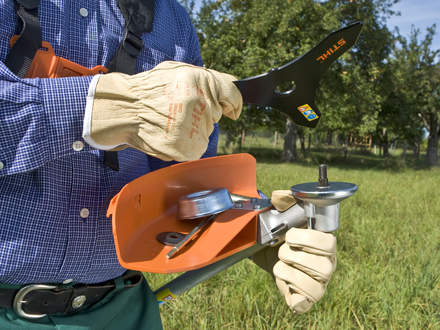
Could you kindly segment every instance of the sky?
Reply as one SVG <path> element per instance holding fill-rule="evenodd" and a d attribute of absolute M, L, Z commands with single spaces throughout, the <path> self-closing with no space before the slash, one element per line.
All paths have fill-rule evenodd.
<path fill-rule="evenodd" d="M 406 37 L 409 37 L 412 25 L 421 30 L 421 36 L 426 36 L 426 28 L 435 23 L 436 25 L 436 34 L 432 46 L 432 50 L 440 49 L 440 0 L 401 0 L 392 8 L 396 11 L 400 11 L 402 16 L 394 16 L 389 19 L 387 23 L 388 27 L 392 30 L 396 25 L 399 29 L 401 34 Z"/>
<path fill-rule="evenodd" d="M 436 22 L 436 35 L 433 42 L 432 47 L 433 50 L 440 49 L 440 0 L 400 0 L 392 9 L 401 13 L 401 15 L 389 18 L 387 24 L 390 30 L 394 30 L 395 25 L 399 28 L 400 34 L 408 38 L 411 30 L 411 26 L 413 25 L 420 30 L 422 36 L 426 36 L 426 28 Z M 200 6 L 202 0 L 196 0 L 196 9 Z"/>

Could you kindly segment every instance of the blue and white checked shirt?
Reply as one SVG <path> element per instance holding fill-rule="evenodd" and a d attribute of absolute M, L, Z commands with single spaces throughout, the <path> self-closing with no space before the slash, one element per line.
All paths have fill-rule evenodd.
<path fill-rule="evenodd" d="M 0 61 L 0 282 L 16 284 L 51 282 L 61 282 L 70 278 L 75 282 L 90 283 L 103 281 L 118 276 L 124 272 L 116 259 L 110 219 L 105 218 L 107 206 L 111 198 L 128 182 L 148 172 L 169 164 L 132 149 L 119 152 L 121 171 L 115 172 L 103 165 L 103 153 L 90 147 L 81 140 L 83 119 L 89 82 L 92 77 L 79 77 L 48 79 L 21 79 L 12 74 Z M 122 36 L 124 21 L 115 0 L 41 0 L 39 11 L 43 39 L 50 42 L 58 55 L 90 68 L 99 65 L 107 65 L 115 53 Z M 198 65 L 202 64 L 197 38 L 188 16 L 180 5 L 174 0 L 156 0 L 153 31 L 143 35 L 145 44 L 137 63 L 138 71 L 148 70 L 165 60 L 181 61 Z M 0 0 L 0 60 L 4 60 L 8 51 L 9 38 L 18 30 L 13 0 Z M 215 156 L 218 136 L 217 127 L 212 136 L 205 156 Z M 80 15 L 80 8 L 88 9 L 86 15 Z"/>

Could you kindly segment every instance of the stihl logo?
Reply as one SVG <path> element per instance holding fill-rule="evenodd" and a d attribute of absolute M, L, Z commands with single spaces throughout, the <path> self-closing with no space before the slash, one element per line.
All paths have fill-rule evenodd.
<path fill-rule="evenodd" d="M 198 134 L 200 134 L 200 130 L 205 124 L 205 113 L 207 105 L 206 99 L 202 89 L 189 83 L 177 81 L 171 84 L 163 86 L 162 94 L 168 98 L 168 117 L 165 129 L 165 132 L 167 136 L 173 132 L 177 126 L 185 126 L 188 133 L 188 137 L 191 139 Z M 184 111 L 186 114 L 189 110 L 191 112 L 191 116 L 189 120 L 185 119 L 189 116 L 185 116 Z"/>
<path fill-rule="evenodd" d="M 178 113 L 182 113 L 183 104 L 181 103 L 170 103 L 169 105 L 169 109 L 167 125 L 165 131 L 167 135 L 173 128 L 176 122 L 177 114 Z"/>
<path fill-rule="evenodd" d="M 200 133 L 199 132 L 199 122 L 200 122 L 204 112 L 205 112 L 206 106 L 204 99 L 198 100 L 198 101 L 196 105 L 193 109 L 192 117 L 193 119 L 192 124 L 192 128 L 189 136 L 192 140 L 194 134 Z M 201 95 L 203 95 L 203 93 L 200 89 Z"/>
<path fill-rule="evenodd" d="M 320 62 L 321 63 L 325 62 L 327 58 L 328 58 L 333 54 L 337 52 L 340 48 L 346 44 L 346 42 L 342 37 L 339 41 L 330 48 L 327 49 L 326 52 L 319 56 L 316 60 Z"/>

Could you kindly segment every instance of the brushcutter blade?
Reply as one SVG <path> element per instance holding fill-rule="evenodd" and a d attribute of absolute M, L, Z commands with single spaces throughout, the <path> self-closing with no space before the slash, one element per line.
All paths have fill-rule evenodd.
<path fill-rule="evenodd" d="M 263 106 L 270 106 L 288 115 L 298 125 L 310 127 L 315 127 L 321 117 L 321 113 L 315 103 L 315 96 L 321 77 L 331 64 L 354 45 L 360 33 L 362 26 L 362 22 L 357 22 L 334 32 L 330 34 L 311 50 L 305 54 L 280 67 L 273 69 L 266 73 L 236 81 L 235 83 L 241 92 L 245 103 Z M 278 86 L 283 83 L 291 83 L 294 82 L 294 88 L 284 92 L 277 90 Z"/>

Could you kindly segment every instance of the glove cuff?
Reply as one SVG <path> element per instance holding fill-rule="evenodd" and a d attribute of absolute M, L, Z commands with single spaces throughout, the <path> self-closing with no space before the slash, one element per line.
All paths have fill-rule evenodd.
<path fill-rule="evenodd" d="M 136 115 L 135 110 L 142 106 L 133 86 L 136 82 L 129 78 L 133 76 L 131 76 L 119 73 L 112 73 L 105 75 L 98 75 L 94 76 L 89 86 L 86 104 L 85 114 L 83 124 L 83 137 L 86 142 L 93 147 L 102 150 L 117 150 L 129 145 L 135 145 L 132 140 L 136 136 L 136 132 L 140 121 Z"/>

